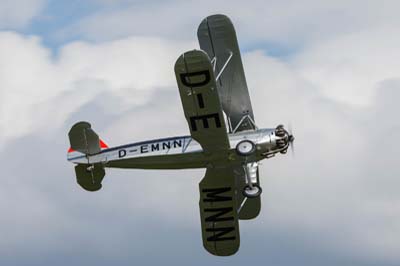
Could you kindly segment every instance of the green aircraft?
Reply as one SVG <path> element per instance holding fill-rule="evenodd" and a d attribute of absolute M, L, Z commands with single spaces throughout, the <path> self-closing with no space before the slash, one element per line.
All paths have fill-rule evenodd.
<path fill-rule="evenodd" d="M 293 147 L 294 136 L 281 125 L 274 128 L 261 129 L 256 126 L 235 31 L 232 23 L 226 15 L 213 15 L 204 19 L 199 26 L 197 33 L 201 50 L 192 50 L 184 53 L 176 61 L 175 72 L 183 109 L 190 131 L 190 136 L 181 136 L 138 142 L 116 147 L 108 147 L 92 129 L 88 122 L 77 122 L 68 133 L 71 146 L 68 152 L 68 161 L 76 164 L 75 169 L 78 184 L 87 191 L 96 191 L 101 188 L 106 168 L 173 169 L 206 168 L 205 176 L 199 184 L 200 196 L 199 203 L 203 244 L 206 250 L 212 254 L 220 256 L 227 256 L 237 253 L 240 243 L 238 220 L 253 219 L 258 216 L 261 206 L 260 195 L 261 191 L 258 167 L 260 161 L 274 156 L 279 153 L 285 154 L 289 147 Z"/>

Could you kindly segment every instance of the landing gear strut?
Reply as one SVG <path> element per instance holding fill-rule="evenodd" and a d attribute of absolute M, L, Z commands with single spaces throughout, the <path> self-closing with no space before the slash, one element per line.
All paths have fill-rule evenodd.
<path fill-rule="evenodd" d="M 258 169 L 258 163 L 254 162 L 255 163 L 248 163 L 243 165 L 247 185 L 244 187 L 243 191 L 243 195 L 248 198 L 255 198 L 259 196 L 262 192 L 262 190 L 258 183 L 258 179 L 257 175 Z"/>
<path fill-rule="evenodd" d="M 236 149 L 237 154 L 245 157 L 245 161 L 243 167 L 245 173 L 246 185 L 243 190 L 243 195 L 248 198 L 254 198 L 258 197 L 262 193 L 262 189 L 258 184 L 257 176 L 258 164 L 257 162 L 247 163 L 249 157 L 254 154 L 256 149 L 256 145 L 252 141 L 248 140 L 242 140 L 237 144 Z"/>

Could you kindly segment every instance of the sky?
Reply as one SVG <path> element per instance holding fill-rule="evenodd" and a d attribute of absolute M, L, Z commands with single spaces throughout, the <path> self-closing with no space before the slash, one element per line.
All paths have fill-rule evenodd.
<path fill-rule="evenodd" d="M 398 1 L 348 0 L 323 1 L 309 0 L 189 1 L 175 0 L 159 1 L 115 0 L 62 1 L 48 0 L 0 0 L 0 158 L 2 170 L 0 192 L 0 265 L 158 265 L 162 264 L 193 265 L 240 265 L 251 263 L 266 265 L 353 265 L 400 265 L 400 186 L 398 160 L 400 125 L 398 118 L 400 91 L 400 22 Z M 67 132 L 74 123 L 82 120 L 89 121 L 96 132 L 111 146 L 149 139 L 189 134 L 178 94 L 173 68 L 176 59 L 184 52 L 198 47 L 196 36 L 197 26 L 205 16 L 218 13 L 228 14 L 236 28 L 257 125 L 264 128 L 291 123 L 295 137 L 295 156 L 283 155 L 264 161 L 260 167 L 262 193 L 262 212 L 256 220 L 240 222 L 241 248 L 235 256 L 221 258 L 210 255 L 202 247 L 198 201 L 198 183 L 204 175 L 204 169 L 155 171 L 108 169 L 101 191 L 94 193 L 85 192 L 76 184 L 73 166 L 66 161 L 66 152 L 69 147 Z"/>

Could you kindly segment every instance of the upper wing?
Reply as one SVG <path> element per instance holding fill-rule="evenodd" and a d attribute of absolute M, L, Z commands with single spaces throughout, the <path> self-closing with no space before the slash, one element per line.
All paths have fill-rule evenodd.
<path fill-rule="evenodd" d="M 206 51 L 210 58 L 215 60 L 215 72 L 217 76 L 223 71 L 217 82 L 218 90 L 223 108 L 231 124 L 231 131 L 237 127 L 236 132 L 250 129 L 254 129 L 254 117 L 245 77 L 241 58 L 235 31 L 232 23 L 229 18 L 223 15 L 213 15 L 204 19 L 199 26 L 198 31 L 198 37 L 201 50 Z M 243 117 L 247 117 L 243 121 Z"/>
<path fill-rule="evenodd" d="M 185 116 L 189 125 L 192 137 L 201 144 L 204 151 L 209 152 L 216 152 L 226 150 L 230 148 L 226 127 L 218 94 L 213 71 L 211 63 L 209 58 L 205 52 L 198 50 L 194 50 L 185 53 L 179 57 L 175 65 L 175 72 Z"/>
<path fill-rule="evenodd" d="M 199 203 L 200 209 L 203 244 L 206 250 L 215 255 L 222 256 L 226 256 L 234 254 L 239 249 L 240 243 L 238 217 L 237 209 L 236 186 L 236 181 L 233 173 L 233 169 L 229 167 L 223 167 L 221 168 L 207 168 L 206 175 L 199 184 L 200 194 L 200 201 Z"/>

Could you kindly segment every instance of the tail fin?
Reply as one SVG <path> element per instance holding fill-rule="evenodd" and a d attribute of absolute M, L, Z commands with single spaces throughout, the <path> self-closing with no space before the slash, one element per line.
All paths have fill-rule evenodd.
<path fill-rule="evenodd" d="M 91 128 L 90 123 L 82 121 L 75 124 L 71 129 L 68 134 L 71 146 L 68 152 L 69 156 L 76 151 L 80 152 L 86 155 L 92 155 L 96 154 L 100 152 L 102 148 L 108 148 L 108 147 Z M 74 162 L 79 164 L 75 167 L 75 171 L 78 184 L 84 189 L 88 191 L 96 191 L 102 188 L 102 184 L 101 183 L 105 175 L 105 171 L 102 163 L 91 164 L 80 162 Z"/>
<path fill-rule="evenodd" d="M 82 121 L 77 123 L 73 126 L 69 132 L 69 138 L 71 146 L 69 152 L 78 151 L 87 155 L 92 155 L 100 152 L 102 148 L 108 148 L 108 147 L 91 128 L 90 123 Z"/>

